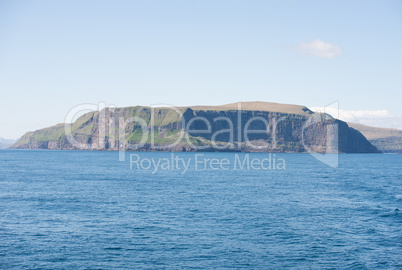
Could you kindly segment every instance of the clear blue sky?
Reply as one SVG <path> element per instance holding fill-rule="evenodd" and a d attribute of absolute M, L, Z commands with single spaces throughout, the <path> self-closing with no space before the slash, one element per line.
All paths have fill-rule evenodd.
<path fill-rule="evenodd" d="M 17 138 L 27 131 L 63 122 L 66 113 L 77 104 L 104 102 L 118 106 L 145 105 L 160 103 L 177 105 L 222 104 L 240 101 L 266 101 L 314 106 L 322 106 L 338 100 L 342 109 L 367 111 L 386 110 L 389 116 L 402 117 L 402 1 L 361 1 L 211 0 L 73 1 L 26 1 L 2 0 L 0 4 L 0 84 L 1 104 L 0 137 Z"/>

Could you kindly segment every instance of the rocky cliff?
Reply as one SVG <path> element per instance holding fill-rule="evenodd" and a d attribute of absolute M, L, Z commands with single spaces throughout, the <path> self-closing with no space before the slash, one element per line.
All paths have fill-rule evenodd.
<path fill-rule="evenodd" d="M 215 106 L 202 106 L 171 108 L 153 108 L 140 106 L 94 111 L 81 116 L 73 123 L 68 125 L 62 124 L 28 133 L 23 136 L 12 148 L 28 149 L 63 149 L 102 150 L 173 151 L 235 151 L 258 152 L 309 152 L 375 153 L 379 151 L 358 131 L 350 127 L 344 122 L 334 119 L 328 115 L 320 114 L 315 114 L 305 107 L 301 106 L 261 102 L 246 102 Z"/>

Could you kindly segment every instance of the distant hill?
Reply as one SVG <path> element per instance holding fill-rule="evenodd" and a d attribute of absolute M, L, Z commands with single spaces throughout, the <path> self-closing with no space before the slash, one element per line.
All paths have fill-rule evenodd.
<path fill-rule="evenodd" d="M 17 140 L 8 139 L 0 138 L 0 149 L 4 149 L 9 147 L 13 145 L 16 141 Z"/>
<path fill-rule="evenodd" d="M 141 106 L 128 107 L 89 112 L 81 116 L 70 126 L 74 139 L 79 143 L 81 147 L 73 146 L 67 138 L 63 124 L 27 133 L 11 148 L 32 149 L 73 149 L 96 150 L 118 150 L 122 147 L 127 150 L 149 151 L 222 151 L 265 152 L 306 152 L 306 146 L 316 152 L 373 153 L 379 152 L 359 131 L 352 129 L 344 122 L 323 114 L 315 114 L 304 106 L 263 102 L 242 102 L 216 106 L 201 106 L 177 107 L 182 116 L 170 108 L 164 107 L 155 108 L 153 121 L 151 122 L 152 108 Z M 119 128 L 126 120 L 135 117 L 143 119 L 143 126 L 131 121 L 125 128 L 125 138 L 119 138 Z M 338 127 L 339 141 L 339 149 L 333 148 L 335 123 Z M 263 131 L 251 133 L 247 139 L 244 133 L 245 129 Z M 276 126 L 276 133 L 271 132 L 275 122 L 280 119 Z M 149 132 L 145 140 L 140 144 L 144 132 Z M 202 119 L 206 120 L 210 124 L 208 133 L 206 124 Z M 305 122 L 313 120 L 307 128 L 305 128 Z M 232 134 L 226 131 L 230 128 L 233 130 Z M 248 122 L 253 119 L 258 121 Z M 267 122 L 270 126 L 267 130 Z M 183 139 L 183 134 L 187 139 Z"/>
<path fill-rule="evenodd" d="M 349 126 L 359 131 L 374 145 L 381 151 L 387 153 L 402 153 L 402 130 L 385 128 L 381 128 L 368 126 L 360 124 L 352 123 L 348 123 Z"/>
<path fill-rule="evenodd" d="M 179 107 L 182 108 L 190 108 L 193 110 L 202 110 L 206 111 L 210 110 L 215 111 L 221 111 L 236 110 L 240 109 L 246 111 L 263 111 L 283 113 L 291 114 L 308 115 L 312 114 L 312 111 L 307 108 L 307 107 L 299 105 L 287 104 L 276 103 L 255 101 L 256 102 L 240 102 L 217 106 L 201 106 Z"/>

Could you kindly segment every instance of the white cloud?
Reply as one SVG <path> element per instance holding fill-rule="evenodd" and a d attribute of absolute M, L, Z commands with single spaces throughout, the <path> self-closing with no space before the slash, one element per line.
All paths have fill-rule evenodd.
<path fill-rule="evenodd" d="M 317 39 L 310 42 L 305 43 L 301 43 L 298 47 L 298 51 L 303 54 L 309 56 L 313 56 L 321 58 L 325 58 L 329 59 L 337 56 L 341 56 L 342 52 L 340 48 L 336 45 L 329 43 L 328 43 Z"/>
<path fill-rule="evenodd" d="M 334 117 L 346 122 L 358 123 L 370 126 L 376 127 L 391 128 L 402 129 L 402 117 L 392 116 L 388 110 L 372 110 L 374 111 L 366 110 L 339 110 L 339 112 L 336 108 L 328 107 L 311 107 L 310 110 L 317 112 L 324 112 L 329 114 Z"/>

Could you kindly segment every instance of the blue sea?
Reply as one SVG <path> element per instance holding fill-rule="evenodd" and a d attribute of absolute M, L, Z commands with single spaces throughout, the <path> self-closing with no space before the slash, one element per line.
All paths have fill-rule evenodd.
<path fill-rule="evenodd" d="M 278 154 L 269 158 L 286 163 L 285 167 L 259 168 L 258 160 L 268 162 L 268 154 L 202 153 L 201 159 L 225 161 L 225 166 L 215 164 L 197 168 L 193 162 L 185 172 L 178 164 L 168 166 L 169 160 L 195 160 L 195 153 L 127 152 L 125 161 L 120 161 L 118 152 L 78 151 L 0 150 L 0 269 L 266 269 L 402 269 L 402 155 L 372 154 L 339 154 L 339 165 L 336 169 L 325 165 L 308 154 Z M 242 160 L 246 157 L 257 160 L 253 166 L 234 169 L 236 156 Z M 152 160 L 166 162 L 165 167 L 153 170 Z M 141 166 L 138 159 L 145 160 Z"/>

